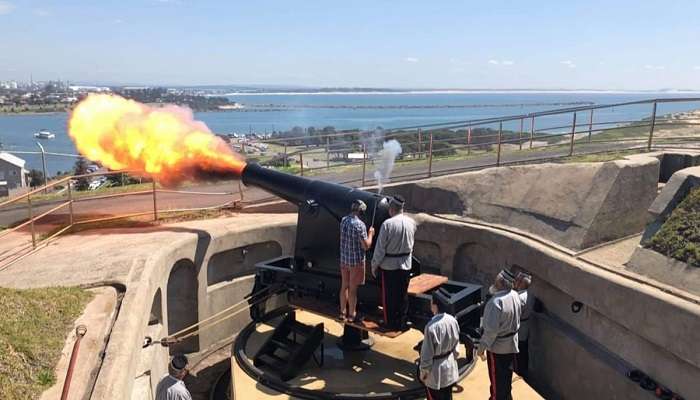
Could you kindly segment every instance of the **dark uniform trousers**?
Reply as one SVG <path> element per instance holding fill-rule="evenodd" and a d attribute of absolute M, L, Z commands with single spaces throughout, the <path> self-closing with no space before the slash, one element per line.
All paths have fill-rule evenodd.
<path fill-rule="evenodd" d="M 491 383 L 490 390 L 490 400 L 512 400 L 511 393 L 512 374 L 511 365 L 514 358 L 514 354 L 498 354 L 487 351 L 487 361 L 490 383 Z"/>
<path fill-rule="evenodd" d="M 381 282 L 380 289 L 385 323 L 390 329 L 401 330 L 405 325 L 407 321 L 408 303 L 408 298 L 407 291 L 410 279 L 410 271 L 401 269 L 393 270 L 385 270 L 380 268 Z"/>
<path fill-rule="evenodd" d="M 442 388 L 438 390 L 426 387 L 427 396 L 427 400 L 452 400 L 452 391 L 454 384 L 447 387 Z"/>
<path fill-rule="evenodd" d="M 524 379 L 527 380 L 528 376 L 529 355 L 528 350 L 528 340 L 523 341 L 519 341 L 518 347 L 520 352 L 515 355 L 513 366 L 513 371 Z"/>

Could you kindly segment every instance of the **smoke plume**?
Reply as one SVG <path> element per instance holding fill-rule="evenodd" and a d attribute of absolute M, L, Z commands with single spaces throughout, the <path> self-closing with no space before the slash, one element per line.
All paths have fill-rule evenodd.
<path fill-rule="evenodd" d="M 378 184 L 378 193 L 381 193 L 385 184 L 388 183 L 393 169 L 396 158 L 401 154 L 402 150 L 400 143 L 396 140 L 392 139 L 383 143 L 383 149 L 378 153 L 379 158 L 377 166 L 377 169 L 374 174 Z"/>

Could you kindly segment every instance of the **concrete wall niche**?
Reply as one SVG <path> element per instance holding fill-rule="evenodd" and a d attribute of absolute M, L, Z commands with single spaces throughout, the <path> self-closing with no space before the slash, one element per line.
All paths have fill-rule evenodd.
<path fill-rule="evenodd" d="M 153 325 L 162 324 L 162 295 L 160 287 L 154 295 L 152 302 L 149 320 L 148 324 Z"/>
<path fill-rule="evenodd" d="M 239 247 L 217 253 L 212 256 L 207 266 L 207 285 L 210 286 L 219 283 L 229 281 L 242 276 L 253 274 L 255 264 L 259 262 L 281 256 L 282 254 L 282 247 L 277 241 L 267 241 Z"/>
<path fill-rule="evenodd" d="M 169 275 L 167 286 L 167 302 L 168 334 L 170 335 L 198 322 L 198 286 L 197 269 L 194 263 L 188 259 L 181 259 L 174 264 Z M 174 345 L 170 346 L 170 354 L 185 353 L 190 353 L 199 351 L 199 342 L 196 335 Z"/>
<path fill-rule="evenodd" d="M 499 270 L 499 265 L 504 266 L 495 259 L 497 255 L 493 248 L 489 248 L 480 243 L 471 242 L 460 245 L 455 253 L 452 277 L 453 279 L 477 283 L 484 285 L 487 287 L 492 283 L 495 276 Z"/>
<path fill-rule="evenodd" d="M 422 272 L 426 273 L 441 274 L 441 248 L 436 242 L 421 240 L 415 240 L 414 253 L 417 259 L 420 260 Z"/>

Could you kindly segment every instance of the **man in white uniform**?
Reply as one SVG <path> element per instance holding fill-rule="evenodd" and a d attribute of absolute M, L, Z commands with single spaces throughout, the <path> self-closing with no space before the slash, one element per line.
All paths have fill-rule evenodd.
<path fill-rule="evenodd" d="M 530 327 L 529 320 L 531 314 L 534 306 L 534 297 L 528 290 L 531 283 L 531 276 L 526 270 L 516 265 L 511 270 L 516 273 L 515 289 L 520 297 L 521 306 L 520 327 L 518 331 L 518 347 L 519 351 L 516 355 L 514 360 L 513 369 L 516 373 L 527 381 L 528 375 L 529 355 L 528 344 Z"/>
<path fill-rule="evenodd" d="M 408 305 L 408 298 L 407 291 L 410 279 L 410 271 L 412 267 L 412 255 L 416 225 L 415 221 L 403 213 L 405 200 L 399 195 L 389 198 L 389 213 L 391 217 L 383 222 L 379 232 L 376 245 L 371 263 L 373 276 L 377 277 L 380 282 L 381 298 L 384 315 L 384 322 L 388 328 L 397 331 L 406 328 Z"/>
<path fill-rule="evenodd" d="M 493 285 L 488 290 L 493 296 L 486 304 L 482 320 L 482 327 L 483 331 L 478 348 L 478 356 L 487 360 L 491 385 L 490 390 L 491 395 L 490 400 L 511 400 L 512 371 L 511 367 L 514 357 L 518 352 L 518 333 L 521 311 L 520 298 L 513 288 L 515 278 L 513 274 L 504 269 L 497 276 Z"/>
<path fill-rule="evenodd" d="M 431 305 L 431 309 L 434 315 L 424 329 L 424 337 L 421 348 L 419 369 L 420 373 L 420 379 L 426 386 L 427 400 L 452 400 L 452 388 L 459 378 L 459 374 L 457 361 L 460 329 L 457 320 L 451 315 L 446 312 L 444 304 L 433 294 Z"/>
<path fill-rule="evenodd" d="M 186 387 L 183 381 L 188 372 L 187 368 L 188 360 L 186 356 L 182 355 L 175 355 L 172 359 L 169 365 L 169 374 L 163 377 L 157 386 L 155 400 L 192 400 L 191 394 Z"/>

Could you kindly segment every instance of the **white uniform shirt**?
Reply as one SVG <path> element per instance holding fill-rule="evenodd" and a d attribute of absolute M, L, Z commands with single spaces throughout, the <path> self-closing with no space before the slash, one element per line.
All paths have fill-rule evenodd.
<path fill-rule="evenodd" d="M 416 229 L 416 224 L 413 219 L 401 213 L 384 221 L 379 232 L 371 264 L 373 272 L 379 267 L 385 270 L 410 270 L 412 266 L 412 254 L 414 243 L 414 236 Z M 397 257 L 387 256 L 387 254 L 406 254 L 408 255 Z"/>
<path fill-rule="evenodd" d="M 183 381 L 176 378 L 170 375 L 166 375 L 161 380 L 157 386 L 155 400 L 192 400 L 191 394 L 187 389 Z"/>
<path fill-rule="evenodd" d="M 442 313 L 436 315 L 429 321 L 424 330 L 424 337 L 420 354 L 420 371 L 429 373 L 424 385 L 432 389 L 438 390 L 456 383 L 459 378 L 459 373 L 456 359 L 458 355 L 457 347 L 459 343 L 459 335 L 460 331 L 458 322 L 454 317 L 448 314 Z M 447 356 L 436 358 L 435 357 L 447 354 Z"/>
<path fill-rule="evenodd" d="M 534 305 L 534 296 L 530 295 L 527 290 L 521 290 L 523 291 L 518 291 L 518 293 L 522 307 L 520 321 L 520 327 L 518 331 L 518 341 L 527 341 L 529 338 L 529 319 L 533 309 Z"/>
<path fill-rule="evenodd" d="M 495 293 L 487 303 L 485 307 L 482 319 L 482 323 L 483 333 L 479 345 L 479 349 L 485 349 L 493 353 L 500 354 L 511 354 L 518 353 L 518 331 L 520 323 L 521 311 L 521 301 L 518 293 L 513 290 L 505 290 Z"/>

